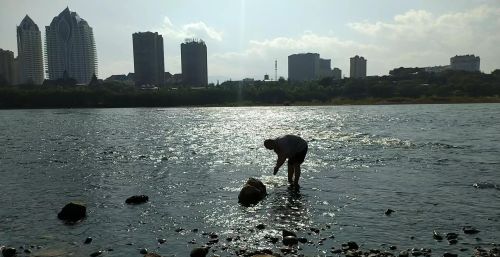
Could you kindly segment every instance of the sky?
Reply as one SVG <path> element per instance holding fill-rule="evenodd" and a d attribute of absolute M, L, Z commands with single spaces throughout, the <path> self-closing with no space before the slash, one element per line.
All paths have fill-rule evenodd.
<path fill-rule="evenodd" d="M 332 59 L 332 67 L 340 68 L 344 76 L 349 76 L 349 58 L 358 55 L 367 58 L 367 75 L 387 75 L 391 69 L 398 67 L 423 67 L 449 64 L 449 58 L 456 55 L 473 54 L 481 56 L 481 70 L 486 73 L 500 68 L 500 0 L 197 0 L 0 0 L 0 48 L 10 50 L 17 55 L 16 28 L 27 13 L 36 22 L 42 32 L 43 42 L 46 28 L 55 17 L 67 7 L 76 12 L 93 27 L 99 65 L 98 77 L 105 78 L 115 74 L 126 74 L 133 71 L 132 33 L 146 31 L 158 32 L 164 36 L 165 70 L 171 73 L 181 73 L 180 44 L 187 38 L 200 38 L 207 43 L 209 82 L 248 78 L 262 79 L 266 73 L 274 77 L 274 60 L 278 61 L 278 76 L 288 77 L 287 55 L 310 52 L 319 53 L 321 58 Z"/>

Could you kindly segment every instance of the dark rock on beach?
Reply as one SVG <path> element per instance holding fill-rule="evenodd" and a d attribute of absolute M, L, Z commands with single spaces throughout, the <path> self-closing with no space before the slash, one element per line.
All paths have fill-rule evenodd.
<path fill-rule="evenodd" d="M 148 250 L 145 248 L 141 248 L 140 250 L 139 248 L 139 253 L 144 255 L 148 253 Z"/>
<path fill-rule="evenodd" d="M 458 257 L 458 255 L 456 254 L 451 253 L 447 252 L 446 251 L 443 255 L 443 257 Z"/>
<path fill-rule="evenodd" d="M 443 239 L 442 235 L 441 235 L 436 231 L 434 230 L 433 233 L 433 239 L 437 240 L 438 241 L 444 240 Z"/>
<path fill-rule="evenodd" d="M 285 230 L 282 230 L 282 234 L 283 238 L 287 236 L 290 236 L 297 237 L 296 233 L 288 230 L 283 229 Z"/>
<path fill-rule="evenodd" d="M 73 223 L 81 220 L 85 218 L 86 216 L 86 209 L 85 205 L 79 203 L 71 202 L 70 202 L 62 208 L 62 209 L 58 214 L 58 218 L 67 222 L 71 222 Z"/>
<path fill-rule="evenodd" d="M 127 198 L 125 202 L 128 204 L 140 204 L 145 203 L 149 201 L 149 197 L 146 195 L 135 195 L 128 198 Z"/>
<path fill-rule="evenodd" d="M 391 209 L 387 209 L 385 212 L 385 215 L 390 215 L 395 211 Z"/>
<path fill-rule="evenodd" d="M 265 198 L 266 194 L 267 194 L 265 185 L 259 180 L 258 180 L 254 178 L 249 178 L 248 180 L 241 190 L 238 196 L 239 203 L 243 205 L 244 206 L 248 206 L 256 204 L 260 201 Z"/>
<path fill-rule="evenodd" d="M 103 251 L 97 251 L 89 255 L 92 257 L 96 257 L 101 255 L 102 253 L 103 255 Z"/>

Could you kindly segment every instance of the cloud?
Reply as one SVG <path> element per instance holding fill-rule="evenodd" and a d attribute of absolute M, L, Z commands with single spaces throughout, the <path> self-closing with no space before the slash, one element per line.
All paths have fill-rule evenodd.
<path fill-rule="evenodd" d="M 207 25 L 204 22 L 200 21 L 179 26 L 174 25 L 168 17 L 164 17 L 164 22 L 161 28 L 156 30 L 162 34 L 169 38 L 181 39 L 192 38 L 211 39 L 217 41 L 222 41 L 223 37 L 223 32 L 219 31 L 214 28 Z"/>
<path fill-rule="evenodd" d="M 483 5 L 472 9 L 460 12 L 448 13 L 437 15 L 425 10 L 410 10 L 403 14 L 397 15 L 389 22 L 378 21 L 374 22 L 365 21 L 349 23 L 349 27 L 363 36 L 368 40 L 383 48 L 386 55 L 384 59 L 395 66 L 422 66 L 443 65 L 447 64 L 451 56 L 463 54 L 475 54 L 481 56 L 482 60 L 481 69 L 488 73 L 497 66 L 500 55 L 500 36 L 498 32 L 500 28 L 500 8 L 493 5 Z"/>
<path fill-rule="evenodd" d="M 319 53 L 322 58 L 332 59 L 332 67 L 340 67 L 346 76 L 349 72 L 349 58 L 357 54 L 363 56 L 368 59 L 368 75 L 384 75 L 394 68 L 403 66 L 408 67 L 422 67 L 449 64 L 450 57 L 463 54 L 475 54 L 481 56 L 481 69 L 485 72 L 489 72 L 499 67 L 500 53 L 500 32 L 500 6 L 489 4 L 464 11 L 440 14 L 436 14 L 426 10 L 410 10 L 404 13 L 396 15 L 389 21 L 363 21 L 347 23 L 347 27 L 358 33 L 356 40 L 347 40 L 334 36 L 321 34 L 308 31 L 293 37 L 278 37 L 261 40 L 250 40 L 245 48 L 240 51 L 236 51 L 215 53 L 209 56 L 209 73 L 216 75 L 230 74 L 233 79 L 248 77 L 260 78 L 265 74 L 274 74 L 274 60 L 278 60 L 278 76 L 287 77 L 287 56 L 294 53 L 311 52 Z"/>

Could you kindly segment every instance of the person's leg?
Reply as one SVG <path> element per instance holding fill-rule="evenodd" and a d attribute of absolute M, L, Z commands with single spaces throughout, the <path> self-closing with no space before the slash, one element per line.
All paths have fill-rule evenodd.
<path fill-rule="evenodd" d="M 294 167 L 294 186 L 299 186 L 298 182 L 301 174 L 301 171 L 300 164 L 295 164 Z"/>
<path fill-rule="evenodd" d="M 289 162 L 288 163 L 288 181 L 291 186 L 293 183 L 294 166 L 294 165 Z"/>

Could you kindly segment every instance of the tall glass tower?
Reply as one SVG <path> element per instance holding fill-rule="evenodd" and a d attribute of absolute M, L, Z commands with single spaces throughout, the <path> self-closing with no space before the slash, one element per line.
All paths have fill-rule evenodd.
<path fill-rule="evenodd" d="M 41 37 L 41 33 L 38 27 L 30 17 L 27 14 L 17 28 L 18 63 L 19 81 L 20 84 L 34 84 L 41 85 L 44 79 L 42 46 Z"/>

